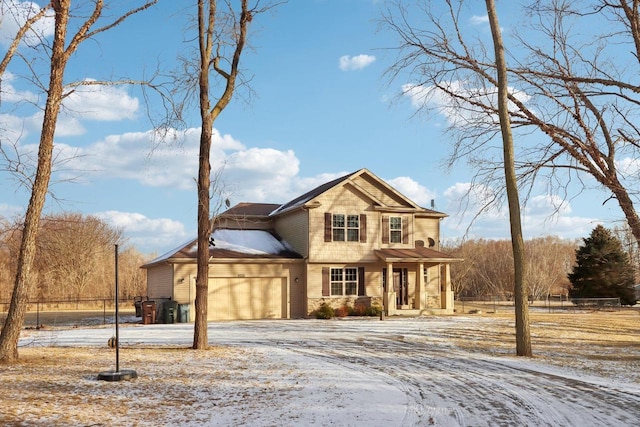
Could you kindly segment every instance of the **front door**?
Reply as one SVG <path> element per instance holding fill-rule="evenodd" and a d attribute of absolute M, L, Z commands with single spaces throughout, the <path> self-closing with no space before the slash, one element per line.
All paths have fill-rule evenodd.
<path fill-rule="evenodd" d="M 406 270 L 400 269 L 393 269 L 393 287 L 396 294 L 396 306 L 408 305 L 408 286 L 406 274 Z"/>

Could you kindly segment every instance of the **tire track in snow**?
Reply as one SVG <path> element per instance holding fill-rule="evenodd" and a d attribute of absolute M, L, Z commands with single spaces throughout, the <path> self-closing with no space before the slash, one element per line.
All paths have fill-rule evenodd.
<path fill-rule="evenodd" d="M 277 346 L 313 358 L 317 358 L 367 374 L 384 376 L 386 383 L 402 390 L 407 397 L 407 409 L 400 425 L 495 426 L 551 426 L 576 425 L 589 426 L 634 425 L 640 417 L 640 395 L 580 380 L 511 365 L 510 361 L 476 353 L 469 353 L 442 342 L 424 342 L 426 332 L 410 327 L 405 330 L 400 323 L 394 325 L 393 333 L 367 331 L 357 322 L 331 322 L 304 332 L 303 340 L 298 326 L 271 324 L 268 329 L 259 324 L 252 324 L 260 329 L 261 339 L 256 340 L 255 335 L 248 341 L 261 346 Z M 243 345 L 249 343 L 240 339 Z"/>

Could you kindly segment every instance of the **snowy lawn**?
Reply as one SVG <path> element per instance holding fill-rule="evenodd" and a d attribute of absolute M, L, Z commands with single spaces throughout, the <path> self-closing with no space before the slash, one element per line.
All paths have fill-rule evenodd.
<path fill-rule="evenodd" d="M 120 369 L 135 369 L 139 378 L 120 382 L 97 381 L 97 373 L 115 369 L 115 351 L 106 346 L 115 329 L 111 326 L 71 328 L 58 327 L 23 331 L 18 365 L 0 365 L 0 425 L 33 426 L 154 426 L 158 425 L 201 426 L 327 426 L 621 426 L 640 425 L 640 316 L 638 311 L 626 310 L 615 312 L 581 313 L 531 313 L 533 359 L 514 357 L 514 323 L 512 314 L 435 316 L 418 318 L 356 319 L 222 322 L 209 324 L 210 351 L 191 351 L 193 324 L 152 325 L 122 324 L 120 328 Z"/>

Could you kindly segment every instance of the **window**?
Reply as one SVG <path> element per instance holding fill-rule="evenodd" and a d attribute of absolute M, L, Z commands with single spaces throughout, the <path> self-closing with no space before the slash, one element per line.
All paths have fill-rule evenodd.
<path fill-rule="evenodd" d="M 359 215 L 355 215 L 333 214 L 332 221 L 332 241 L 345 241 L 346 236 L 346 241 L 353 242 L 358 242 L 360 238 L 360 226 Z"/>
<path fill-rule="evenodd" d="M 348 215 L 347 220 L 347 241 L 355 242 L 359 242 L 359 215 Z"/>
<path fill-rule="evenodd" d="M 333 216 L 332 229 L 333 241 L 345 241 L 345 215 L 339 214 L 334 214 Z"/>
<path fill-rule="evenodd" d="M 357 295 L 358 287 L 358 268 L 331 268 L 330 275 L 330 291 L 332 296 L 351 295 Z"/>
<path fill-rule="evenodd" d="M 389 234 L 390 239 L 390 243 L 402 243 L 402 217 L 390 217 L 389 220 L 390 236 Z"/>

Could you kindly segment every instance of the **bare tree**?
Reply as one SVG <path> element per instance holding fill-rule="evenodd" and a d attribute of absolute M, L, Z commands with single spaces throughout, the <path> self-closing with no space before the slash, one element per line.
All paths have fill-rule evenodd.
<path fill-rule="evenodd" d="M 638 199 L 638 176 L 635 161 L 640 153 L 640 129 L 636 124 L 640 111 L 640 86 L 635 83 L 640 63 L 640 2 L 628 0 L 607 1 L 539 0 L 521 9 L 525 22 L 516 24 L 507 54 L 514 65 L 508 68 L 510 88 L 508 94 L 510 119 L 520 139 L 516 161 L 520 188 L 524 188 L 544 179 L 550 191 L 557 191 L 566 198 L 594 185 L 604 188 L 618 204 L 636 240 L 640 242 L 640 220 L 634 206 Z M 431 0 L 420 1 L 422 15 L 411 14 L 400 0 L 396 2 L 395 14 L 389 9 L 383 18 L 385 26 L 400 36 L 399 58 L 388 74 L 395 78 L 408 69 L 418 81 L 404 88 L 424 109 L 449 114 L 449 130 L 454 140 L 450 164 L 464 157 L 478 172 L 473 182 L 483 181 L 504 189 L 499 166 L 492 158 L 492 142 L 498 130 L 497 118 L 495 63 L 488 55 L 480 36 L 473 37 L 463 19 L 465 3 L 457 0 L 437 2 L 445 8 L 442 13 L 433 12 Z M 419 28 L 412 19 L 422 20 Z M 589 32 L 579 31 L 589 27 Z"/>
<path fill-rule="evenodd" d="M 513 299 L 514 266 L 510 242 L 506 240 L 489 240 L 482 239 L 460 242 L 452 247 L 447 247 L 447 251 L 461 258 L 466 259 L 464 263 L 457 264 L 451 268 L 452 281 L 457 280 L 463 288 L 458 294 L 465 297 L 481 297 L 494 296 L 509 300 Z M 579 242 L 575 240 L 566 240 L 553 236 L 548 236 L 524 241 L 527 266 L 525 279 L 530 290 L 530 295 L 537 299 L 544 299 L 550 294 L 566 294 L 568 283 L 567 275 L 575 261 L 575 251 Z"/>
<path fill-rule="evenodd" d="M 509 113 L 508 94 L 507 69 L 501 32 L 494 1 L 486 0 L 485 2 L 492 34 L 497 72 L 498 106 L 498 113 L 503 145 L 503 164 L 505 172 L 505 186 L 508 200 L 511 236 L 514 267 L 514 284 L 516 331 L 516 352 L 518 356 L 532 356 L 528 310 L 528 287 L 525 281 L 526 265 L 524 258 L 524 241 L 522 232 L 520 204 L 515 166 L 514 147 Z"/>
<path fill-rule="evenodd" d="M 30 298 L 40 300 L 104 299 L 113 297 L 114 267 L 113 249 L 115 244 L 123 245 L 124 241 L 122 230 L 111 226 L 98 217 L 70 212 L 65 212 L 44 216 L 41 220 L 37 241 L 38 256 L 34 263 L 32 272 L 35 285 Z M 120 297 L 126 299 L 145 294 L 146 284 L 145 270 L 139 268 L 148 258 L 133 248 L 125 246 L 119 255 L 119 267 Z M 20 233 L 21 219 L 11 223 L 3 224 L 0 228 L 0 261 L 0 300 L 6 301 L 10 297 L 9 274 L 16 269 L 16 258 L 10 254 L 18 253 L 21 239 Z"/>
<path fill-rule="evenodd" d="M 15 361 L 18 357 L 18 340 L 24 320 L 27 303 L 33 284 L 32 270 L 36 253 L 36 240 L 50 179 L 55 130 L 62 102 L 68 92 L 65 92 L 64 74 L 69 60 L 83 42 L 117 26 L 129 17 L 151 7 L 157 0 L 147 1 L 102 25 L 104 6 L 104 0 L 92 0 L 87 3 L 89 10 L 88 16 L 78 25 L 75 33 L 68 37 L 69 22 L 73 15 L 71 11 L 71 0 L 54 0 L 50 4 L 54 12 L 55 27 L 49 60 L 49 78 L 47 86 L 47 93 L 37 157 L 37 167 L 31 188 L 31 194 L 24 220 L 16 274 L 11 302 L 6 321 L 0 335 L 0 361 Z"/>
<path fill-rule="evenodd" d="M 204 349 L 208 347 L 207 317 L 208 301 L 209 252 L 211 232 L 210 203 L 211 179 L 211 170 L 210 157 L 214 124 L 216 119 L 227 106 L 231 100 L 235 89 L 239 71 L 240 58 L 246 43 L 248 25 L 252 21 L 255 10 L 249 8 L 248 0 L 242 0 L 239 19 L 230 2 L 223 2 L 224 11 L 218 11 L 218 0 L 198 0 L 198 6 L 199 82 L 199 100 L 201 123 L 201 130 L 199 160 L 199 171 L 197 183 L 198 203 L 197 215 L 198 227 L 198 246 L 193 349 Z M 221 79 L 222 92 L 212 107 L 210 95 L 211 91 L 210 72 Z M 227 48 L 224 43 L 231 43 L 231 57 L 224 57 Z M 229 31 L 230 36 L 224 37 L 225 31 Z"/>
<path fill-rule="evenodd" d="M 113 246 L 122 241 L 122 230 L 115 229 L 97 217 L 91 216 L 86 216 L 76 213 L 64 213 L 43 217 L 37 245 L 39 256 L 35 265 L 52 284 L 49 288 L 57 289 L 60 297 L 77 299 L 86 298 L 90 295 L 101 297 L 107 296 L 105 290 L 110 289 L 109 283 L 113 282 Z"/>
<path fill-rule="evenodd" d="M 570 240 L 562 240 L 557 237 L 549 236 L 542 238 L 538 238 L 525 241 L 525 247 L 527 267 L 525 280 L 528 284 L 530 297 L 537 300 L 546 298 L 551 294 L 564 294 L 569 285 L 568 275 L 575 260 L 575 250 L 578 245 L 578 241 Z"/>

